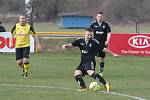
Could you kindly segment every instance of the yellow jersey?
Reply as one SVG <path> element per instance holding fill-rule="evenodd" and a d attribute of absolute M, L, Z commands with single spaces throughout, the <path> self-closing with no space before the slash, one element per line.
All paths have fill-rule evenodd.
<path fill-rule="evenodd" d="M 33 29 L 30 25 L 26 23 L 24 26 L 20 25 L 20 23 L 17 23 L 13 28 L 11 32 L 14 36 L 15 34 L 16 40 L 15 48 L 16 46 L 16 48 L 29 47 L 30 45 L 30 34 L 34 35 L 33 34 L 35 33 Z"/>

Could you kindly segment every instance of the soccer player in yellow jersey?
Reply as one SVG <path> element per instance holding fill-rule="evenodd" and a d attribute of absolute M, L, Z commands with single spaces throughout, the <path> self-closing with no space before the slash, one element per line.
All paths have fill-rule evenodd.
<path fill-rule="evenodd" d="M 30 44 L 30 33 L 34 38 L 35 34 L 33 27 L 31 26 L 27 23 L 27 19 L 26 15 L 23 15 L 23 14 L 19 16 L 19 23 L 18 23 L 15 25 L 13 27 L 11 31 L 11 36 L 10 40 L 12 45 L 12 39 L 15 35 L 16 41 L 15 47 L 16 49 L 16 61 L 19 66 L 21 66 L 21 67 L 23 70 L 23 75 L 25 78 L 28 77 L 29 61 Z M 39 49 L 41 48 L 39 42 L 38 45 L 39 43 L 38 47 Z"/>

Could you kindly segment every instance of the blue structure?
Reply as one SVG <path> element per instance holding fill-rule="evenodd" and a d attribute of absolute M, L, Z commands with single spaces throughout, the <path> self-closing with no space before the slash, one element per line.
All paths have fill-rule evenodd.
<path fill-rule="evenodd" d="M 86 16 L 72 15 L 63 15 L 59 17 L 61 18 L 60 19 L 61 23 L 60 21 L 61 25 L 61 28 L 84 28 L 89 27 L 89 26 L 91 23 L 93 19 L 93 17 L 91 16 Z"/>

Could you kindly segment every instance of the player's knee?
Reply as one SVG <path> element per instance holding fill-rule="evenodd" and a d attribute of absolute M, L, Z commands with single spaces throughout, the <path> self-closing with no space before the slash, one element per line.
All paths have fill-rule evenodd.
<path fill-rule="evenodd" d="M 81 75 L 77 75 L 75 76 L 74 77 L 76 81 L 77 81 L 83 77 Z"/>
<path fill-rule="evenodd" d="M 27 58 L 23 58 L 23 62 L 24 64 L 29 63 L 29 59 Z"/>
<path fill-rule="evenodd" d="M 88 70 L 87 72 L 89 76 L 91 76 L 95 73 L 94 70 Z"/>
<path fill-rule="evenodd" d="M 15 62 L 19 65 L 21 65 L 23 63 L 22 59 L 18 60 Z"/>
<path fill-rule="evenodd" d="M 94 73 L 90 76 L 94 78 L 94 79 L 98 78 L 102 78 L 103 77 L 98 74 L 98 73 Z"/>
<path fill-rule="evenodd" d="M 75 70 L 74 75 L 74 76 L 78 76 L 78 75 L 82 76 L 82 72 L 79 70 Z"/>

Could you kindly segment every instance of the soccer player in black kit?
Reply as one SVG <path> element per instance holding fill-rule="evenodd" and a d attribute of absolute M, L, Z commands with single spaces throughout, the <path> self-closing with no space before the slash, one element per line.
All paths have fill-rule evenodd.
<path fill-rule="evenodd" d="M 99 45 L 98 41 L 92 38 L 93 34 L 93 30 L 91 28 L 87 28 L 85 31 L 84 36 L 84 38 L 78 39 L 73 42 L 68 44 L 64 44 L 62 47 L 63 49 L 68 48 L 74 47 L 76 46 L 80 48 L 81 54 L 81 60 L 79 65 L 76 69 L 74 73 L 74 75 L 75 79 L 80 86 L 82 88 L 78 91 L 82 91 L 87 90 L 87 88 L 82 77 L 86 75 L 90 75 L 88 76 L 92 77 L 97 80 L 97 81 L 102 83 L 106 89 L 107 92 L 109 92 L 110 88 L 109 82 L 106 82 L 104 78 L 98 74 L 96 73 L 95 72 L 95 53 Z"/>
<path fill-rule="evenodd" d="M 105 56 L 104 48 L 107 48 L 108 43 L 110 39 L 111 33 L 111 28 L 109 24 L 109 23 L 104 20 L 103 12 L 98 12 L 100 13 L 97 13 L 96 17 L 96 21 L 95 21 L 89 26 L 92 28 L 94 32 L 94 39 L 95 39 L 99 42 L 99 46 L 100 48 L 97 53 L 96 56 L 98 56 L 100 61 L 100 72 L 103 72 L 104 68 L 104 60 Z M 118 56 L 118 55 L 108 51 L 108 49 L 105 49 L 107 51 L 113 55 L 114 56 Z"/>

